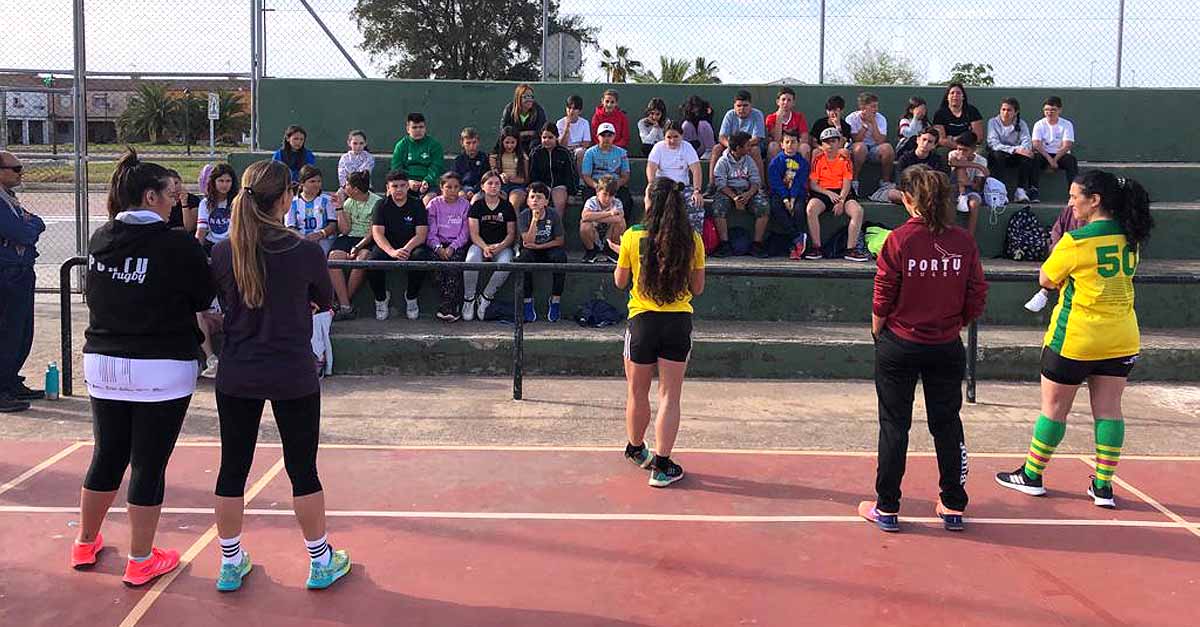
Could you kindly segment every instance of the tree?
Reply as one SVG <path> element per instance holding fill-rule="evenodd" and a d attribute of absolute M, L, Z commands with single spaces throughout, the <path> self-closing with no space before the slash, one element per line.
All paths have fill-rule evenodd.
<path fill-rule="evenodd" d="M 535 80 L 540 78 L 541 30 L 541 4 L 539 0 L 358 0 L 350 13 L 365 38 L 361 47 L 376 59 L 387 61 L 386 75 L 392 78 L 487 80 Z M 595 29 L 585 26 L 581 17 L 559 15 L 558 0 L 549 0 L 550 32 L 567 32 L 589 45 L 595 45 Z"/>
<path fill-rule="evenodd" d="M 671 83 L 704 84 L 720 83 L 720 79 L 715 76 L 717 69 L 716 63 L 707 61 L 702 57 L 697 57 L 693 63 L 689 63 L 686 59 L 681 59 L 659 56 L 660 69 L 656 75 L 654 71 L 637 72 L 631 77 L 638 83 Z"/>
<path fill-rule="evenodd" d="M 625 83 L 629 78 L 637 76 L 643 66 L 640 62 L 629 58 L 630 49 L 624 46 L 617 45 L 614 51 L 602 50 L 600 66 L 605 72 L 608 83 Z"/>
<path fill-rule="evenodd" d="M 945 84 L 953 83 L 957 82 L 967 86 L 992 86 L 996 83 L 991 73 L 995 70 L 992 65 L 988 64 L 961 63 L 953 65 L 950 77 Z"/>
<path fill-rule="evenodd" d="M 119 135 L 122 141 L 128 141 L 146 138 L 150 143 L 161 144 L 167 142 L 167 132 L 174 122 L 179 109 L 178 101 L 171 97 L 165 84 L 157 83 L 143 83 L 138 85 L 136 92 L 129 100 L 127 108 L 118 119 L 117 124 Z"/>
<path fill-rule="evenodd" d="M 915 85 L 922 82 L 922 78 L 913 61 L 904 56 L 875 48 L 869 41 L 862 50 L 850 53 L 844 63 L 853 83 L 863 85 Z"/>

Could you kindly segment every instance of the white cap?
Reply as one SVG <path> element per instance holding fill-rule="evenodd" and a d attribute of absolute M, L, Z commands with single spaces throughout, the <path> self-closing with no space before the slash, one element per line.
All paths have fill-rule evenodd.
<path fill-rule="evenodd" d="M 606 132 L 615 134 L 615 126 L 611 123 L 604 122 L 599 125 L 597 131 L 597 135 L 605 134 Z"/>
<path fill-rule="evenodd" d="M 829 139 L 838 138 L 842 138 L 842 134 L 841 134 L 839 129 L 835 127 L 830 127 L 823 130 L 820 136 L 819 140 L 823 142 Z"/>

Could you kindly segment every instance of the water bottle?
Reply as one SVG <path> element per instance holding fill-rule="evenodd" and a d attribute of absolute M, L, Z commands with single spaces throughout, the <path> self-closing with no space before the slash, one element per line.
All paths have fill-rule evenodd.
<path fill-rule="evenodd" d="M 44 384 L 45 396 L 46 400 L 58 400 L 60 393 L 60 374 L 56 362 L 51 362 L 48 366 L 45 375 L 45 380 Z"/>

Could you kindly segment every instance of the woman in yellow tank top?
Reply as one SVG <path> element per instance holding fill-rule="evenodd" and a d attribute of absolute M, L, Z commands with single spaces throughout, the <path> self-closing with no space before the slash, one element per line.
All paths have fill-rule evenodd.
<path fill-rule="evenodd" d="M 997 474 L 996 479 L 1001 485 L 1036 497 L 1046 494 L 1041 475 L 1065 433 L 1066 419 L 1080 385 L 1087 381 L 1095 425 L 1096 471 L 1086 491 L 1096 506 L 1115 508 L 1111 484 L 1125 437 L 1120 399 L 1141 347 L 1134 303 L 1133 279 L 1140 257 L 1140 249 L 1153 227 L 1149 196 L 1139 182 L 1094 169 L 1077 177 L 1070 187 L 1069 204 L 1075 218 L 1085 225 L 1064 235 L 1040 270 L 1039 282 L 1045 289 L 1059 289 L 1059 298 L 1045 335 L 1041 366 L 1041 411 L 1024 465 L 1013 472 Z"/>
<path fill-rule="evenodd" d="M 628 306 L 629 320 L 625 338 L 624 361 L 628 385 L 626 419 L 628 442 L 624 456 L 642 468 L 650 469 L 649 486 L 664 487 L 683 478 L 683 469 L 670 458 L 679 427 L 681 390 L 691 348 L 692 312 L 691 298 L 703 291 L 705 283 L 704 243 L 689 223 L 683 185 L 667 178 L 657 178 L 652 183 L 647 194 L 649 201 L 643 223 L 632 227 L 622 235 L 614 280 L 617 287 L 623 289 L 632 283 Z M 660 400 L 655 436 L 656 450 L 653 455 L 644 444 L 645 432 L 650 422 L 649 392 L 656 366 L 659 374 Z"/>

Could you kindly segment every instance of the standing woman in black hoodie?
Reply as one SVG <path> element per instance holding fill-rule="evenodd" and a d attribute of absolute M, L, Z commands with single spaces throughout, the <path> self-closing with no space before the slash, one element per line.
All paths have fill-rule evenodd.
<path fill-rule="evenodd" d="M 334 296 L 323 250 L 316 242 L 305 240 L 283 225 L 283 217 L 290 207 L 293 197 L 288 168 L 278 161 L 259 161 L 247 167 L 242 176 L 242 189 L 233 201 L 230 237 L 212 248 L 212 268 L 224 317 L 225 342 L 216 381 L 216 397 L 221 433 L 221 464 L 216 487 L 216 516 L 222 559 L 216 588 L 221 591 L 236 591 L 251 568 L 250 558 L 240 545 L 246 482 L 250 471 L 265 402 L 270 399 L 282 446 L 285 468 L 293 488 L 293 507 L 302 531 L 311 565 L 307 588 L 327 588 L 351 569 L 347 552 L 334 550 L 327 541 L 324 497 L 316 466 L 321 400 L 317 361 L 311 349 L 313 305 L 318 310 L 330 309 Z"/>
<path fill-rule="evenodd" d="M 100 528 L 128 466 L 132 467 L 127 498 L 131 530 L 129 557 L 123 581 L 130 586 L 143 585 L 179 566 L 179 552 L 152 547 L 164 495 L 165 470 L 186 414 L 199 372 L 196 357 L 201 338 L 194 313 L 209 308 L 215 290 L 204 253 L 191 235 L 167 226 L 174 200 L 171 172 L 157 164 L 143 163 L 131 150 L 116 165 L 109 189 L 109 221 L 91 236 L 86 287 L 90 318 L 83 349 L 85 377 L 91 399 L 95 445 L 92 460 L 81 491 L 81 525 L 71 553 L 71 565 L 78 570 L 93 565 L 103 544 Z"/>

